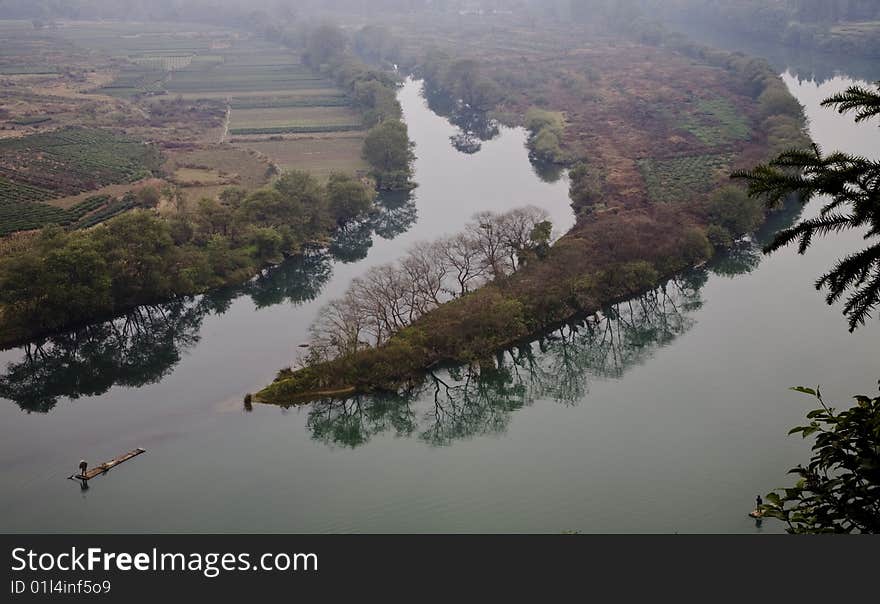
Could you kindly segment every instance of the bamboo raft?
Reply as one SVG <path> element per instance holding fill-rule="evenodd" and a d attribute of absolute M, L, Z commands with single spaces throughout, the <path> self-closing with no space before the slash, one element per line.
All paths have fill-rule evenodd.
<path fill-rule="evenodd" d="M 85 474 L 73 474 L 67 478 L 71 480 L 77 480 L 88 481 L 100 475 L 104 474 L 112 468 L 141 454 L 147 451 L 141 448 L 137 448 L 127 453 L 123 454 L 92 468 L 88 469 Z"/>

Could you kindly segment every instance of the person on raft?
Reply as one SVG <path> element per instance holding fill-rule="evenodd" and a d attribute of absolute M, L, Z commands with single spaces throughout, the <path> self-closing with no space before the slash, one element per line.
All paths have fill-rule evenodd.
<path fill-rule="evenodd" d="M 84 477 L 86 474 L 87 469 L 88 465 L 86 461 L 82 459 L 79 463 L 80 475 Z"/>
<path fill-rule="evenodd" d="M 756 496 L 756 503 L 755 514 L 761 515 L 762 514 L 761 507 L 763 505 L 763 501 L 762 498 L 760 495 Z"/>

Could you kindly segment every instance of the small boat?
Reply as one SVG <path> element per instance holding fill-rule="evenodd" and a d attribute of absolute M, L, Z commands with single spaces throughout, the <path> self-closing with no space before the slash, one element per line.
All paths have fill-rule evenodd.
<path fill-rule="evenodd" d="M 104 474 L 112 468 L 141 454 L 146 452 L 146 449 L 138 448 L 126 453 L 118 456 L 108 461 L 89 469 L 84 473 L 71 475 L 67 479 L 74 480 L 88 481 L 100 475 Z"/>

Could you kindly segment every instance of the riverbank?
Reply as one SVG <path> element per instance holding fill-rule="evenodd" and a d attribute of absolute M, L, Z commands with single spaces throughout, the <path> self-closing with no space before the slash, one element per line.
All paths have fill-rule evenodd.
<path fill-rule="evenodd" d="M 307 172 L 293 171 L 280 175 L 272 162 L 258 178 L 224 180 L 175 184 L 180 162 L 192 173 L 211 176 L 214 148 L 205 147 L 206 165 L 192 163 L 191 157 L 156 157 L 154 171 L 165 170 L 168 186 L 143 188 L 151 193 L 141 203 L 139 195 L 127 194 L 124 207 L 108 218 L 99 209 L 87 228 L 76 223 L 63 228 L 50 222 L 42 231 L 22 233 L 0 251 L 0 350 L 116 316 L 142 305 L 149 305 L 243 283 L 273 264 L 312 245 L 324 245 L 377 209 L 372 204 L 377 191 L 408 191 L 415 185 L 411 182 L 412 147 L 396 96 L 399 81 L 389 74 L 369 68 L 347 51 L 345 36 L 335 28 L 312 28 L 307 46 L 275 37 L 289 49 L 290 60 L 303 59 L 315 82 L 317 76 L 335 79 L 366 128 L 361 152 L 371 175 L 331 172 L 320 179 Z M 151 134 L 164 140 L 168 147 L 180 146 L 171 129 L 162 131 L 150 121 Z M 223 73 L 207 72 L 200 84 L 209 87 L 223 82 Z M 133 112 L 147 101 L 135 94 L 124 105 Z M 68 166 L 54 164 L 51 178 L 62 178 Z M 99 141 L 91 151 L 108 154 L 109 143 Z M 22 203 L 19 211 L 32 212 L 41 205 Z M 87 114 L 78 118 L 84 125 L 93 125 L 94 116 Z M 314 42 L 335 37 L 337 44 L 328 46 Z M 12 162 L 26 166 L 18 176 L 27 178 L 27 161 Z M 102 58 L 89 56 L 96 65 Z"/>
<path fill-rule="evenodd" d="M 305 172 L 288 172 L 276 179 L 272 185 L 249 194 L 238 188 L 225 189 L 218 200 L 202 199 L 193 210 L 162 212 L 144 209 L 132 210 L 91 229 L 71 231 L 46 229 L 29 245 L 0 259 L 0 349 L 69 328 L 112 317 L 138 306 L 191 295 L 245 282 L 266 267 L 313 244 L 327 244 L 336 233 L 376 211 L 371 186 L 355 178 L 339 174 L 331 176 L 326 186 Z"/>
<path fill-rule="evenodd" d="M 316 359 L 298 370 L 282 369 L 273 383 L 255 395 L 257 401 L 282 404 L 312 400 L 325 390 L 352 389 L 356 392 L 393 391 L 419 380 L 426 369 L 441 364 L 488 363 L 494 352 L 554 325 L 656 287 L 663 279 L 702 262 L 763 222 L 763 209 L 726 182 L 731 170 L 760 161 L 788 146 L 808 143 L 802 109 L 765 61 L 681 42 L 649 44 L 616 41 L 612 46 L 601 36 L 584 41 L 553 63 L 541 51 L 512 62 L 506 49 L 483 49 L 481 62 L 448 53 L 425 56 L 435 85 L 454 95 L 463 81 L 487 83 L 478 89 L 499 91 L 496 110 L 523 116 L 540 98 L 542 108 L 565 115 L 565 127 L 558 140 L 564 152 L 581 160 L 571 174 L 571 200 L 578 220 L 572 230 L 551 247 L 548 254 L 503 277 L 418 316 L 379 347 L 362 348 L 334 359 Z M 579 75 L 583 83 L 590 73 L 593 90 L 569 90 L 558 84 Z M 522 78 L 536 76 L 529 63 L 543 59 L 544 74 L 553 79 L 535 80 L 521 90 Z M 564 40 L 571 30 L 548 34 Z"/>

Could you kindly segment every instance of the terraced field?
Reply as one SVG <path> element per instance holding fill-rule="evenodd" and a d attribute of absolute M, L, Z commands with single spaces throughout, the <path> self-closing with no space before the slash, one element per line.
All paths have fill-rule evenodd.
<path fill-rule="evenodd" d="M 319 107 L 302 107 L 246 109 L 232 109 L 230 134 L 234 135 L 267 133 L 271 134 L 292 132 L 296 133 L 309 132 L 341 132 L 362 129 L 360 115 L 346 107 Z"/>
<path fill-rule="evenodd" d="M 89 226 L 130 207 L 129 184 L 149 176 L 159 176 L 182 187 L 185 197 L 192 201 L 215 196 L 232 184 L 250 189 L 265 185 L 279 168 L 308 170 L 324 176 L 333 171 L 355 172 L 366 167 L 360 156 L 363 139 L 361 119 L 344 92 L 331 81 L 314 73 L 290 50 L 247 33 L 205 25 L 60 22 L 57 28 L 35 29 L 30 22 L 0 21 L 0 74 L 20 84 L 4 91 L 4 96 L 15 101 L 17 109 L 7 115 L 3 125 L 15 135 L 0 142 L 0 236 L 53 223 L 69 227 Z M 229 111 L 228 129 L 209 119 L 205 105 Z M 174 150 L 168 159 L 138 139 L 161 141 Z M 91 74 L 88 80 L 70 78 L 76 72 Z M 136 136 L 117 135 L 107 127 L 128 131 Z M 106 95 L 96 105 L 94 94 Z"/>

